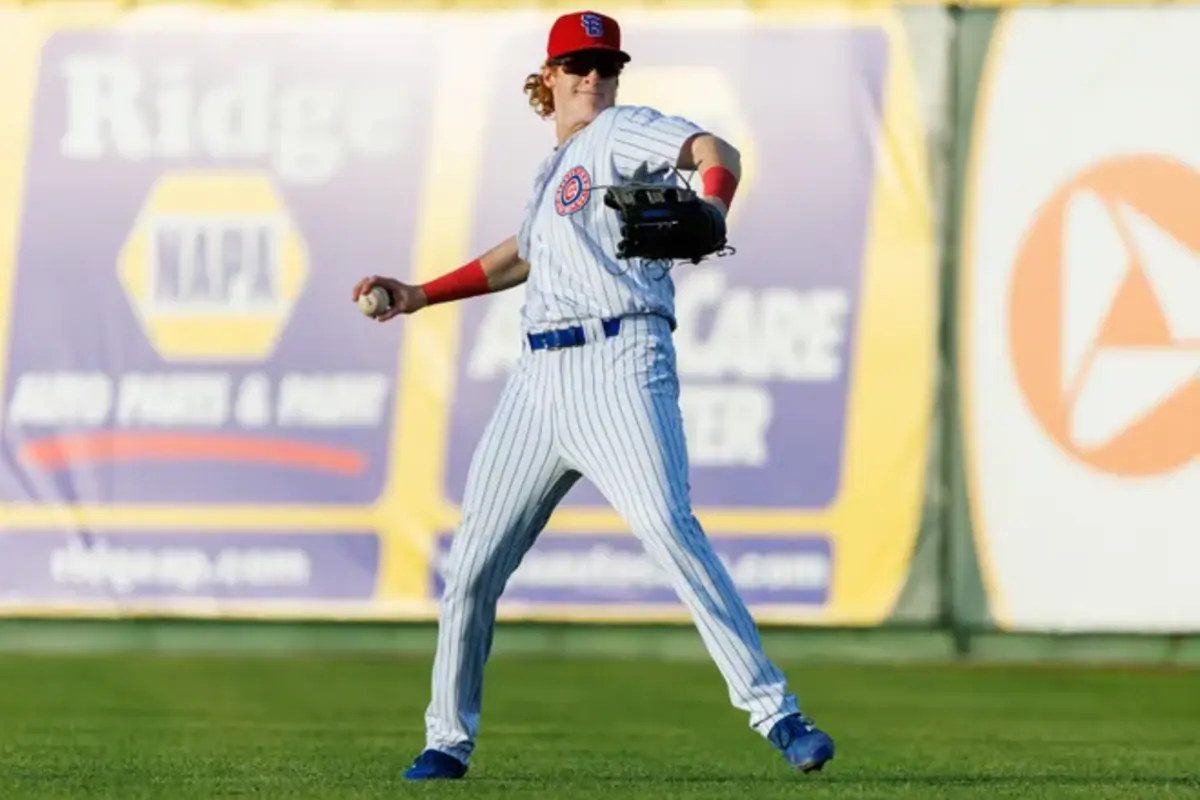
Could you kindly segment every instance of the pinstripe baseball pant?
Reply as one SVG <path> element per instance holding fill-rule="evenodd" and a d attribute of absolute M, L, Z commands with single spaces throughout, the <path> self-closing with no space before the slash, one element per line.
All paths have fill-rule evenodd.
<path fill-rule="evenodd" d="M 427 745 L 467 762 L 473 750 L 481 712 L 484 667 L 492 646 L 497 603 L 506 584 L 562 499 L 582 474 L 588 478 L 626 521 L 647 552 L 667 574 L 676 593 L 691 614 L 706 647 L 727 684 L 731 703 L 748 714 L 751 727 L 765 737 L 775 722 L 799 709 L 782 673 L 763 653 L 756 625 L 692 512 L 674 347 L 668 322 L 659 316 L 626 317 L 617 336 L 604 339 L 599 323 L 589 324 L 589 343 L 561 350 L 526 350 L 508 383 L 473 458 L 465 489 L 461 522 L 453 538 L 446 567 L 430 703 L 426 713 Z"/>

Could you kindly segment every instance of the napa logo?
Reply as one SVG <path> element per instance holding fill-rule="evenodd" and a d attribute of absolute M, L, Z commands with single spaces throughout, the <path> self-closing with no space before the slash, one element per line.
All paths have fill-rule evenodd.
<path fill-rule="evenodd" d="M 265 173 L 250 172 L 168 172 L 152 187 L 121 250 L 118 262 L 118 278 L 152 346 L 168 361 L 259 361 L 270 355 L 303 288 L 309 268 L 304 241 L 281 196 Z"/>

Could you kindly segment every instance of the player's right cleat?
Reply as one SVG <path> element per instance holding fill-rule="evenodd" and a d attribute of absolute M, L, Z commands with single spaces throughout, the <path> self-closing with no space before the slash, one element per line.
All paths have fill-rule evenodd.
<path fill-rule="evenodd" d="M 833 739 L 827 734 L 815 727 L 811 720 L 801 714 L 794 714 L 780 720 L 771 730 L 768 737 L 769 741 L 778 749 L 793 768 L 804 773 L 821 770 L 826 762 L 834 757 L 835 747 Z"/>
<path fill-rule="evenodd" d="M 460 779 L 467 773 L 467 766 L 455 758 L 443 752 L 431 749 L 427 749 L 421 753 L 404 773 L 403 777 L 408 780 Z"/>

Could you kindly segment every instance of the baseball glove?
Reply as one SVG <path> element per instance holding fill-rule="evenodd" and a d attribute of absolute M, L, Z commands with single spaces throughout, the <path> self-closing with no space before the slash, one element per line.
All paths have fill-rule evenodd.
<path fill-rule="evenodd" d="M 692 190 L 669 185 L 635 182 L 609 187 L 604 196 L 605 205 L 615 210 L 621 220 L 620 235 L 616 254 L 620 258 L 686 260 L 697 263 L 708 256 L 726 249 L 726 223 L 719 210 L 701 198 Z"/>

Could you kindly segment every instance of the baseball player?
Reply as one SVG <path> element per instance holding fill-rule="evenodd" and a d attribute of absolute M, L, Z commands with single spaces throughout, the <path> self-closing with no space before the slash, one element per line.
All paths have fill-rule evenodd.
<path fill-rule="evenodd" d="M 581 476 L 586 476 L 611 503 L 671 581 L 726 682 L 732 704 L 749 715 L 749 723 L 799 771 L 819 770 L 834 754 L 834 741 L 802 714 L 782 672 L 763 653 L 756 625 L 692 512 L 672 334 L 675 328 L 670 258 L 695 260 L 725 247 L 725 219 L 739 179 L 739 155 L 731 145 L 682 118 L 665 116 L 652 108 L 615 105 L 619 74 L 631 57 L 622 50 L 619 23 L 604 14 L 584 10 L 558 17 L 549 32 L 546 64 L 524 84 L 531 106 L 541 117 L 554 119 L 559 144 L 540 166 L 519 232 L 457 270 L 419 286 L 374 275 L 354 287 L 353 298 L 383 286 L 391 301 L 375 318 L 385 321 L 432 305 L 505 290 L 525 282 L 527 295 L 522 312 L 523 352 L 473 457 L 465 487 L 461 519 L 448 556 L 426 726 L 426 748 L 404 774 L 414 780 L 462 778 L 467 771 L 479 724 L 484 668 L 492 643 L 497 603 L 506 584 L 561 499 Z M 675 169 L 698 173 L 704 189 L 691 195 L 662 189 L 679 188 Z"/>

